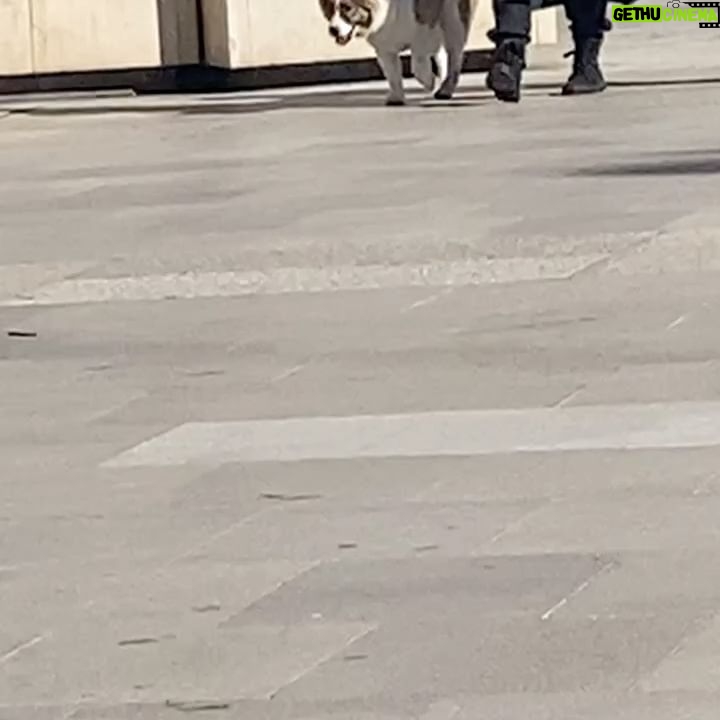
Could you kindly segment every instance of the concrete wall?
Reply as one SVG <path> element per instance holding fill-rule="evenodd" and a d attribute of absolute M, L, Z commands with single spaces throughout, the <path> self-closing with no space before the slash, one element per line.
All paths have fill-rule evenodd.
<path fill-rule="evenodd" d="M 199 63 L 200 30 L 197 14 L 197 0 L 0 0 L 0 76 L 65 73 L 91 71 L 147 69 Z M 218 68 L 238 69 L 372 58 L 373 54 L 366 42 L 356 41 L 341 49 L 329 39 L 326 25 L 316 0 L 201 0 L 207 64 Z M 469 50 L 489 48 L 485 33 L 492 26 L 491 0 L 479 0 Z M 534 14 L 534 39 L 540 43 L 557 43 L 556 10 L 547 10 Z"/>
<path fill-rule="evenodd" d="M 191 64 L 198 62 L 198 32 L 195 0 L 0 0 L 0 75 L 7 75 L 159 67 L 163 65 Z"/>
<path fill-rule="evenodd" d="M 328 36 L 327 27 L 316 0 L 208 0 L 202 0 L 205 31 L 204 35 L 207 63 L 224 68 L 241 68 L 370 58 L 374 56 L 368 45 L 361 41 L 353 42 L 343 48 L 334 44 Z M 486 33 L 493 23 L 490 0 L 480 0 L 468 48 L 472 50 L 490 48 Z M 549 9 L 534 13 L 533 37 L 536 43 L 557 43 L 556 9 Z"/>
<path fill-rule="evenodd" d="M 33 63 L 32 57 L 30 8 L 27 0 L 0 0 L 0 74 L 25 74 L 32 71 Z"/>

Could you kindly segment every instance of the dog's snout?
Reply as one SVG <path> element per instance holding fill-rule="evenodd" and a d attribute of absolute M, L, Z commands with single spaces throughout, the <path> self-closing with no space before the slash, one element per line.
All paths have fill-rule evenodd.
<path fill-rule="evenodd" d="M 329 34 L 338 45 L 345 45 L 352 39 L 354 32 L 354 28 L 340 17 L 335 17 L 328 25 Z"/>

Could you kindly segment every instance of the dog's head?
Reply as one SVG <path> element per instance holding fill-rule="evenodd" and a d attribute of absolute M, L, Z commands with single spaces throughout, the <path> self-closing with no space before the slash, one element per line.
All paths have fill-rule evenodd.
<path fill-rule="evenodd" d="M 364 36 L 371 32 L 376 23 L 377 17 L 377 0 L 319 0 L 321 9 L 329 24 L 329 33 L 338 45 L 345 45 L 357 36 Z"/>

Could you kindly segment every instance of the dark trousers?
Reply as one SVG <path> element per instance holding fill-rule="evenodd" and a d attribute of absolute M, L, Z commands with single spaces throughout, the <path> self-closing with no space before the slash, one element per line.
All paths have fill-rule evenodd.
<path fill-rule="evenodd" d="M 604 32 L 608 0 L 493 0 L 493 7 L 495 18 L 495 36 L 498 41 L 515 39 L 530 42 L 531 18 L 532 10 L 560 4 L 564 5 L 566 14 L 571 25 L 573 38 L 601 38 Z"/>
<path fill-rule="evenodd" d="M 564 4 L 567 17 L 570 23 L 573 37 L 582 39 L 591 38 L 600 38 L 604 35 L 608 0 L 565 0 Z"/>

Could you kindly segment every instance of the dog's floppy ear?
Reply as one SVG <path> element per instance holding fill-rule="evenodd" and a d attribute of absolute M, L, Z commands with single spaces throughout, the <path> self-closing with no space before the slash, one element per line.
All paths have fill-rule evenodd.
<path fill-rule="evenodd" d="M 335 0 L 319 0 L 319 4 L 322 12 L 325 18 L 329 21 L 332 19 L 335 13 Z"/>
<path fill-rule="evenodd" d="M 376 13 L 378 9 L 378 5 L 377 0 L 355 0 L 355 5 L 360 8 L 364 9 L 368 13 L 372 14 Z"/>
<path fill-rule="evenodd" d="M 442 12 L 445 0 L 414 0 L 414 11 L 417 22 L 424 25 L 434 27 L 438 22 Z"/>

